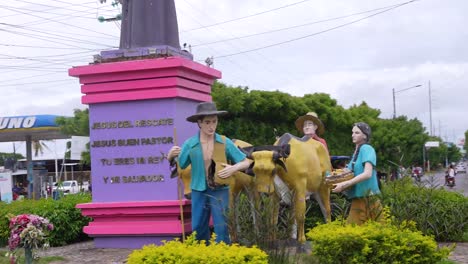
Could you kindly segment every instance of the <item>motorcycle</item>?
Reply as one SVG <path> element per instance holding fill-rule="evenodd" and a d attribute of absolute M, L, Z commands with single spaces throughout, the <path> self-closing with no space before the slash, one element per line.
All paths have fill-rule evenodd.
<path fill-rule="evenodd" d="M 412 177 L 417 180 L 416 181 L 420 182 L 421 180 L 422 175 L 423 177 L 423 173 L 421 168 L 417 167 L 418 168 L 414 168 L 412 172 Z"/>
<path fill-rule="evenodd" d="M 445 177 L 445 185 L 451 188 L 455 186 L 455 177 L 451 177 L 447 175 Z"/>

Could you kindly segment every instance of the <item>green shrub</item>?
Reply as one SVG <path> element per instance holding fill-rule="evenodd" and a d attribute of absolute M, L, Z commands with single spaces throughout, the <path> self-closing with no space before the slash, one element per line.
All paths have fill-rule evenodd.
<path fill-rule="evenodd" d="M 91 202 L 91 196 L 88 194 L 78 194 L 74 195 L 68 195 L 58 200 L 47 199 L 31 200 L 27 199 L 13 202 L 9 204 L 1 203 L 0 206 L 0 245 L 6 245 L 9 237 L 9 221 L 7 217 L 8 212 L 14 215 L 23 214 L 35 214 L 47 218 L 50 222 L 54 224 L 54 230 L 49 234 L 51 246 L 60 246 L 86 239 L 87 235 L 83 233 L 82 228 L 88 224 L 91 218 L 85 217 L 81 215 L 81 211 L 75 207 L 77 204 Z"/>
<path fill-rule="evenodd" d="M 312 242 L 312 254 L 320 259 L 320 263 L 415 263 L 436 263 L 441 260 L 445 259 L 453 248 L 444 247 L 439 249 L 434 239 L 428 236 L 424 236 L 421 232 L 403 225 L 399 226 L 388 224 L 384 224 L 373 222 L 369 222 L 361 226 L 347 225 L 340 221 L 335 221 L 331 223 L 320 225 L 309 231 L 306 235 Z"/>
<path fill-rule="evenodd" d="M 408 220 L 414 221 L 418 229 L 422 231 L 425 235 L 433 235 L 437 241 L 463 241 L 463 236 L 468 230 L 468 198 L 459 193 L 447 191 L 437 186 L 424 187 L 414 185 L 410 179 L 403 179 L 401 180 L 389 182 L 383 185 L 381 198 L 384 205 L 389 207 L 395 222 L 398 223 Z"/>
<path fill-rule="evenodd" d="M 235 197 L 234 206 L 228 215 L 228 224 L 232 241 L 243 246 L 250 246 L 255 245 L 268 254 L 268 263 L 272 264 L 301 263 L 312 263 L 313 258 L 304 254 L 294 254 L 298 251 L 302 252 L 304 246 L 291 238 L 295 221 L 293 211 L 294 205 L 289 205 L 279 204 L 277 195 L 259 195 L 255 200 L 256 191 L 246 187 L 243 192 L 240 193 Z M 293 195 L 292 191 L 289 195 Z"/>
<path fill-rule="evenodd" d="M 255 263 L 264 264 L 268 263 L 268 257 L 266 253 L 255 247 L 249 248 L 237 245 L 238 244 L 228 245 L 222 242 L 216 243 L 213 237 L 208 245 L 203 241 L 196 241 L 194 233 L 183 242 L 176 240 L 165 242 L 161 246 L 151 245 L 145 246 L 141 249 L 133 251 L 129 256 L 127 262 L 128 264 L 151 263 L 159 263 L 170 264 L 174 263 L 181 264 L 190 264 L 205 263 L 222 264 Z"/>
<path fill-rule="evenodd" d="M 292 229 L 294 222 L 293 206 L 280 206 L 277 196 L 264 195 L 260 195 L 257 200 L 253 198 L 255 190 L 247 189 L 235 197 L 234 207 L 227 216 L 228 220 L 228 225 L 233 242 L 246 246 L 256 245 L 263 250 L 267 250 L 272 247 L 277 240 L 285 240 L 291 237 Z"/>

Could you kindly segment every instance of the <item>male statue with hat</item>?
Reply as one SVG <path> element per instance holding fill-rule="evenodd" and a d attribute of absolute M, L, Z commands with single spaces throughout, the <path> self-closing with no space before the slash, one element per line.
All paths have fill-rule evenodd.
<path fill-rule="evenodd" d="M 297 119 L 295 123 L 296 127 L 299 131 L 305 133 L 303 134 L 310 137 L 313 139 L 318 141 L 323 144 L 328 153 L 329 153 L 327 144 L 324 138 L 318 137 L 324 134 L 325 128 L 322 122 L 318 117 L 318 115 L 314 112 L 309 112 L 305 115 L 301 116 Z"/>
<path fill-rule="evenodd" d="M 230 243 L 227 224 L 226 222 L 229 203 L 229 188 L 228 183 L 231 175 L 238 171 L 247 169 L 250 164 L 244 153 L 239 150 L 229 138 L 220 135 L 216 133 L 216 129 L 218 122 L 218 117 L 228 113 L 225 111 L 218 111 L 214 103 L 210 102 L 204 102 L 197 105 L 196 112 L 194 115 L 187 117 L 187 121 L 197 123 L 200 131 L 195 135 L 184 142 L 182 147 L 174 146 L 169 151 L 168 158 L 170 161 L 177 156 L 180 168 L 184 169 L 190 165 L 192 166 L 191 170 L 192 224 L 192 230 L 196 232 L 196 240 L 202 240 L 209 241 L 210 237 L 209 222 L 211 214 L 213 220 L 215 233 L 217 242 L 223 241 L 228 244 Z"/>

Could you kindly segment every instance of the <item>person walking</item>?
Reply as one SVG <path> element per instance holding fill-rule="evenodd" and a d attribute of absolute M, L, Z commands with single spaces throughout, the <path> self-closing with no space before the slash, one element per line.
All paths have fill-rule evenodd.
<path fill-rule="evenodd" d="M 188 117 L 187 121 L 197 123 L 199 129 L 198 133 L 185 141 L 181 147 L 177 146 L 173 146 L 168 153 L 169 162 L 178 157 L 179 168 L 184 169 L 191 165 L 192 215 L 192 230 L 196 232 L 196 240 L 202 240 L 209 241 L 210 237 L 209 220 L 212 215 L 214 226 L 214 232 L 216 235 L 216 242 L 222 241 L 230 245 L 227 223 L 227 214 L 229 202 L 229 187 L 227 184 L 228 179 L 235 172 L 247 169 L 250 164 L 244 153 L 239 150 L 229 138 L 220 135 L 215 132 L 218 124 L 218 117 L 228 113 L 225 111 L 218 111 L 214 103 L 210 102 L 205 102 L 197 105 L 196 112 L 194 115 Z"/>
<path fill-rule="evenodd" d="M 355 145 L 355 150 L 347 169 L 353 172 L 354 176 L 352 179 L 336 184 L 332 192 L 338 193 L 343 191 L 351 201 L 351 206 L 347 222 L 353 224 L 362 224 L 368 220 L 375 220 L 377 221 L 381 219 L 382 206 L 376 195 L 380 193 L 377 176 L 376 165 L 377 159 L 375 150 L 369 143 L 371 136 L 371 129 L 369 125 L 363 122 L 355 123 L 352 130 L 352 140 Z"/>

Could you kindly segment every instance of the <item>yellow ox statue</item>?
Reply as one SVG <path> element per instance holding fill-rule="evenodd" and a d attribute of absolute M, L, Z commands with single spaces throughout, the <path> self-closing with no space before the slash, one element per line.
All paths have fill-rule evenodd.
<path fill-rule="evenodd" d="M 259 148 L 253 147 L 246 149 L 248 157 L 254 160 L 253 169 L 257 181 L 264 184 L 273 183 L 276 172 L 280 179 L 287 185 L 294 195 L 293 199 L 294 203 L 294 215 L 297 226 L 297 238 L 300 243 L 305 242 L 304 224 L 306 208 L 306 197 L 308 192 L 313 192 L 314 197 L 317 201 L 327 222 L 331 220 L 330 197 L 330 192 L 329 188 L 325 183 L 325 177 L 331 170 L 331 165 L 328 153 L 321 143 L 307 136 L 300 138 L 287 133 L 279 138 L 274 144 L 278 149 L 269 150 L 264 146 Z M 278 163 L 275 164 L 275 160 L 282 157 L 287 157 L 287 151 L 280 151 L 289 145 L 290 149 L 289 157 L 284 159 L 285 167 Z"/>
<path fill-rule="evenodd" d="M 229 185 L 230 189 L 230 201 L 231 209 L 233 201 L 236 196 L 242 189 L 246 187 L 250 187 L 254 188 L 254 181 L 253 176 L 251 176 L 242 172 L 237 172 L 232 175 L 233 180 L 231 180 Z M 172 177 L 176 176 L 178 175 L 182 180 L 184 188 L 184 196 L 188 199 L 190 199 L 191 190 L 190 186 L 191 180 L 191 165 L 184 169 L 180 169 L 177 165 L 177 171 L 172 171 Z M 245 141 L 233 139 L 234 144 L 240 148 L 248 147 L 253 146 Z M 275 189 L 271 188 L 267 188 L 263 187 L 261 191 L 266 193 L 268 189 L 272 189 L 271 192 Z"/>
<path fill-rule="evenodd" d="M 258 193 L 264 193 L 271 194 L 275 191 L 273 183 L 268 181 L 260 182 L 256 181 L 254 177 L 250 175 L 246 174 L 242 172 L 236 172 L 231 176 L 232 180 L 230 181 L 229 188 L 229 208 L 233 210 L 235 199 L 240 192 L 245 189 L 254 190 L 253 194 L 254 196 L 253 198 L 258 201 Z M 184 196 L 189 199 L 192 192 L 190 187 L 191 177 L 191 165 L 184 169 L 182 169 L 173 162 L 170 164 L 173 168 L 171 177 L 179 176 L 182 181 L 184 189 Z M 238 241 L 237 234 L 235 231 L 237 227 L 237 217 L 235 216 L 231 219 L 235 222 L 230 223 L 233 225 L 230 233 L 232 242 Z M 238 147 L 242 149 L 242 148 L 251 147 L 252 145 L 244 141 L 240 140 L 233 139 L 234 144 Z M 230 212 L 235 212 L 235 209 Z"/>
<path fill-rule="evenodd" d="M 230 209 L 234 209 L 234 202 L 239 193 L 246 188 L 250 190 L 257 190 L 253 192 L 254 197 L 252 198 L 258 201 L 258 193 L 263 193 L 272 194 L 274 191 L 274 187 L 273 182 L 266 181 L 262 182 L 256 181 L 254 177 L 245 173 L 241 172 L 235 172 L 231 177 L 232 179 L 229 184 L 229 189 L 230 193 L 229 202 Z M 191 181 L 191 165 L 184 169 L 180 169 L 177 165 L 177 170 L 173 170 L 171 177 L 179 176 L 183 182 L 184 192 L 184 196 L 188 199 L 190 199 L 191 191 L 190 185 Z M 251 147 L 252 145 L 244 141 L 240 140 L 233 139 L 234 144 L 240 148 Z M 231 237 L 232 241 L 236 241 L 237 237 L 235 232 L 231 232 Z M 176 164 L 171 164 L 172 167 Z M 237 225 L 235 222 L 232 224 Z M 232 219 L 235 221 L 237 219 Z"/>

